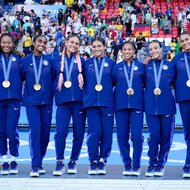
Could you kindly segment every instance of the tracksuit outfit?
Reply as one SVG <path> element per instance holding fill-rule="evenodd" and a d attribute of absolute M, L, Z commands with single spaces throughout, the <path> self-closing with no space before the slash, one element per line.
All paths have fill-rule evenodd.
<path fill-rule="evenodd" d="M 18 122 L 20 115 L 20 107 L 22 96 L 21 94 L 22 90 L 22 83 L 20 75 L 20 69 L 19 60 L 20 58 L 16 55 L 12 53 L 7 57 L 2 53 L 1 55 L 0 53 L 0 156 L 8 155 L 7 154 L 7 149 L 8 151 L 7 143 L 7 139 L 9 139 L 9 145 L 10 155 L 16 157 L 20 156 L 19 155 L 18 149 L 19 147 L 18 123 Z M 10 65 L 10 70 L 8 80 L 10 82 L 10 86 L 8 87 L 3 87 L 3 82 L 5 79 L 3 69 L 3 59 L 4 57 L 4 62 L 5 70 L 7 70 L 9 63 Z"/>
<path fill-rule="evenodd" d="M 35 56 L 32 52 L 31 54 L 21 59 L 20 64 L 21 62 L 21 68 L 22 80 L 25 81 L 25 84 L 23 96 L 23 104 L 26 108 L 26 111 L 30 129 L 29 136 L 30 151 L 32 162 L 32 168 L 36 169 L 42 165 L 43 158 L 44 158 L 49 141 L 51 123 L 52 115 L 53 91 L 52 74 L 51 75 L 52 65 L 52 61 L 49 57 L 45 55 L 39 56 Z M 41 89 L 35 90 L 34 85 L 36 82 L 34 64 L 35 61 L 37 70 L 39 71 L 42 59 L 41 74 L 39 80 L 39 84 L 41 85 Z"/>
<path fill-rule="evenodd" d="M 188 77 L 185 61 L 185 53 L 187 58 L 187 64 L 189 68 L 190 57 L 190 53 L 188 52 L 183 52 L 179 54 L 175 56 L 175 57 L 172 61 L 175 67 L 176 71 L 176 78 L 174 87 L 175 89 L 176 100 L 179 105 L 179 108 L 182 120 L 184 133 L 185 143 L 186 141 L 187 149 L 185 163 L 185 167 L 190 168 L 190 87 L 188 87 L 186 83 L 189 78 Z"/>
<path fill-rule="evenodd" d="M 174 97 L 172 93 L 172 89 L 171 86 L 174 80 L 174 65 L 170 62 L 169 62 L 164 59 L 163 58 L 163 62 L 160 60 L 150 60 L 146 66 L 146 76 L 145 97 L 144 95 L 145 101 L 145 108 L 146 118 L 147 124 L 149 128 L 150 135 L 148 139 L 148 144 L 149 148 L 148 152 L 149 160 L 149 166 L 151 166 L 159 168 L 163 168 L 167 161 L 168 153 L 169 153 L 173 138 L 174 126 L 174 116 L 176 112 L 175 101 Z M 161 89 L 161 94 L 155 96 L 154 91 L 156 87 L 155 80 L 155 76 L 154 71 L 156 70 L 159 74 L 159 67 L 161 72 L 159 88 Z M 159 66 L 163 64 L 162 67 Z"/>
<path fill-rule="evenodd" d="M 113 67 L 115 63 L 107 57 L 103 57 L 99 60 L 95 57 L 89 59 L 85 62 L 83 70 L 84 74 L 85 84 L 84 82 L 83 99 L 83 107 L 86 111 L 87 116 L 88 128 L 87 144 L 90 163 L 95 161 L 99 161 L 101 157 L 106 163 L 109 154 L 110 156 L 112 142 L 112 138 L 114 119 L 113 109 L 114 107 L 114 102 L 113 91 L 112 78 L 111 76 Z M 103 88 L 99 91 L 96 90 L 95 87 L 97 85 L 97 81 L 95 67 L 95 60 L 99 71 L 101 70 L 101 64 L 102 66 L 102 75 L 101 84 Z"/>
<path fill-rule="evenodd" d="M 78 160 L 82 146 L 85 130 L 85 124 L 86 116 L 85 112 L 82 107 L 82 91 L 79 87 L 78 78 L 79 70 L 78 72 L 78 67 L 76 63 L 75 55 L 73 54 L 69 57 L 65 54 L 65 58 L 67 62 L 69 67 L 70 67 L 72 59 L 74 59 L 74 63 L 71 75 L 70 81 L 72 82 L 72 86 L 69 88 L 65 88 L 64 83 L 60 91 L 57 88 L 60 71 L 61 56 L 54 59 L 53 64 L 54 89 L 55 99 L 57 107 L 56 116 L 56 132 L 55 137 L 56 159 L 58 160 L 64 160 L 64 155 L 66 144 L 66 139 L 69 132 L 69 125 L 72 116 L 73 130 L 73 141 L 72 150 L 70 158 L 72 160 Z M 63 73 L 64 82 L 66 80 L 66 72 L 64 68 Z M 83 58 L 81 60 L 83 65 L 84 63 Z"/>
<path fill-rule="evenodd" d="M 145 65 L 144 65 L 136 59 L 131 61 L 130 66 L 125 60 L 115 65 L 112 74 L 115 86 L 114 92 L 115 104 L 115 110 L 117 130 L 117 138 L 121 157 L 126 169 L 127 168 L 131 168 L 132 165 L 134 169 L 140 168 L 140 163 L 143 146 L 143 141 L 144 139 L 142 135 L 143 123 L 143 112 L 144 108 L 143 105 L 143 101 L 144 93 L 143 84 L 145 77 Z M 132 71 L 133 72 L 132 87 L 134 91 L 134 95 L 127 94 L 127 90 L 130 87 L 127 82 L 125 74 L 128 74 L 129 77 Z M 131 160 L 130 153 L 130 146 L 129 142 L 130 134 L 131 129 L 131 139 L 133 147 L 133 155 Z M 127 72 L 125 72 L 125 67 L 126 69 Z M 132 65 L 134 61 L 134 66 Z"/>

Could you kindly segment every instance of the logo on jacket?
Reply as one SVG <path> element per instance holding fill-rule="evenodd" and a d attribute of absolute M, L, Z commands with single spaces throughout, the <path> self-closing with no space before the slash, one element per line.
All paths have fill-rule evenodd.
<path fill-rule="evenodd" d="M 12 57 L 12 61 L 16 61 L 16 58 L 14 57 Z"/>
<path fill-rule="evenodd" d="M 163 69 L 166 70 L 168 70 L 168 66 L 167 65 L 163 65 Z"/>
<path fill-rule="evenodd" d="M 106 61 L 104 64 L 104 67 L 108 67 L 109 65 Z"/>
<path fill-rule="evenodd" d="M 138 70 L 138 66 L 134 66 L 134 71 L 137 71 Z"/>
<path fill-rule="evenodd" d="M 48 61 L 46 60 L 44 60 L 43 63 L 46 67 L 48 65 Z"/>

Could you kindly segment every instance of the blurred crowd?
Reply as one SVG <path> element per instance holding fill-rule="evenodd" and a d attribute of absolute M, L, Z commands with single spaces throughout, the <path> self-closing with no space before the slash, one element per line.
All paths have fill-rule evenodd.
<path fill-rule="evenodd" d="M 138 38 L 135 38 L 132 32 L 137 25 L 143 25 L 150 26 L 152 34 L 156 34 L 159 30 L 163 30 L 165 35 L 171 33 L 172 26 L 178 26 L 178 36 L 181 32 L 190 31 L 190 25 L 189 21 L 190 17 L 190 9 L 187 5 L 182 9 L 177 8 L 173 11 L 171 8 L 171 2 L 167 1 L 167 9 L 165 14 L 162 13 L 151 0 L 138 0 L 134 2 L 121 3 L 117 0 L 110 0 L 109 3 L 113 7 L 114 11 L 118 9 L 118 15 L 108 19 L 101 19 L 100 15 L 103 13 L 107 13 L 109 9 L 105 0 L 92 0 L 91 4 L 86 4 L 84 0 L 67 0 L 64 2 L 60 0 L 56 1 L 46 0 L 42 0 L 40 4 L 52 4 L 59 5 L 66 4 L 67 8 L 65 14 L 61 8 L 55 15 L 52 11 L 45 11 L 44 9 L 41 17 L 36 14 L 36 10 L 25 11 L 23 6 L 20 11 L 15 12 L 17 13 L 4 11 L 0 8 L 0 34 L 10 32 L 13 36 L 15 40 L 17 50 L 21 56 L 28 55 L 31 51 L 32 38 L 37 34 L 42 34 L 46 35 L 48 42 L 45 54 L 53 55 L 54 50 L 57 49 L 61 52 L 63 51 L 65 39 L 72 33 L 78 34 L 81 40 L 80 54 L 85 58 L 92 57 L 91 44 L 92 40 L 97 36 L 101 36 L 105 39 L 107 48 L 106 50 L 109 57 L 117 61 L 120 61 L 121 57 L 120 53 L 121 45 L 124 41 L 132 41 L 136 43 L 138 50 L 137 56 L 142 61 L 146 58 L 147 54 L 146 44 L 148 41 L 140 31 Z M 180 51 L 180 45 L 177 38 L 172 38 L 168 52 L 163 52 L 168 60 L 170 60 Z M 30 4 L 34 1 L 26 0 L 25 4 Z"/>

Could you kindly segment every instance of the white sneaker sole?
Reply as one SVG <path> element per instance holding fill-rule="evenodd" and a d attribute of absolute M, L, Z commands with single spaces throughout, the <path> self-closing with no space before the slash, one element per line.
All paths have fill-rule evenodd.
<path fill-rule="evenodd" d="M 136 176 L 140 176 L 141 174 L 141 172 L 131 172 L 131 175 Z"/>
<path fill-rule="evenodd" d="M 190 174 L 188 173 L 184 173 L 182 177 L 185 178 L 190 178 Z"/>
<path fill-rule="evenodd" d="M 68 169 L 67 172 L 67 174 L 77 174 L 77 169 Z"/>
<path fill-rule="evenodd" d="M 123 171 L 123 176 L 131 176 L 132 174 L 132 172 L 130 171 Z"/>
<path fill-rule="evenodd" d="M 147 177 L 153 177 L 154 175 L 154 173 L 152 172 L 146 172 L 145 175 Z"/>
<path fill-rule="evenodd" d="M 10 172 L 8 173 L 13 174 L 18 174 L 18 169 L 14 170 L 10 170 Z"/>
<path fill-rule="evenodd" d="M 9 175 L 9 171 L 1 171 L 0 174 L 3 175 Z"/>
<path fill-rule="evenodd" d="M 100 175 L 106 175 L 106 170 L 97 170 L 97 174 Z"/>
<path fill-rule="evenodd" d="M 88 175 L 97 175 L 97 171 L 95 170 L 88 170 Z"/>
<path fill-rule="evenodd" d="M 39 174 L 45 174 L 47 172 L 44 170 L 39 170 Z"/>
<path fill-rule="evenodd" d="M 65 173 L 65 169 L 61 170 L 63 171 L 55 171 L 53 172 L 53 176 L 61 176 Z"/>
<path fill-rule="evenodd" d="M 39 177 L 39 173 L 35 172 L 31 172 L 30 175 L 30 177 Z"/>
<path fill-rule="evenodd" d="M 156 177 L 162 177 L 166 174 L 165 173 L 155 172 L 152 174 Z"/>

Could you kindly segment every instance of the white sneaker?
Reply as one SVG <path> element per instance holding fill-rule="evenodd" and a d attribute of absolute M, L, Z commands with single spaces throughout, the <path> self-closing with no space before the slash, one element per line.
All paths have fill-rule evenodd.
<path fill-rule="evenodd" d="M 4 162 L 2 165 L 1 171 L 0 174 L 3 175 L 8 175 L 9 173 L 9 166 L 8 162 Z"/>
<path fill-rule="evenodd" d="M 132 167 L 130 166 L 124 166 L 123 175 L 124 176 L 131 176 L 132 174 Z"/>
<path fill-rule="evenodd" d="M 39 171 L 37 171 L 31 170 L 30 175 L 30 177 L 39 177 Z"/>
<path fill-rule="evenodd" d="M 96 175 L 97 173 L 97 161 L 93 161 L 90 165 L 88 172 L 88 175 Z"/>
<path fill-rule="evenodd" d="M 153 177 L 154 176 L 154 172 L 155 168 L 154 166 L 149 166 L 145 174 L 146 177 Z"/>
<path fill-rule="evenodd" d="M 9 173 L 12 174 L 18 174 L 18 163 L 17 165 L 16 161 L 12 161 L 10 164 L 10 169 Z"/>
<path fill-rule="evenodd" d="M 131 172 L 131 175 L 136 176 L 140 176 L 141 172 L 141 169 L 139 168 L 135 169 L 134 168 Z"/>
<path fill-rule="evenodd" d="M 41 166 L 39 168 L 39 174 L 45 174 L 46 173 L 45 169 Z"/>
<path fill-rule="evenodd" d="M 76 162 L 74 160 L 70 160 L 70 162 L 68 164 L 67 174 L 76 174 L 77 172 Z"/>
<path fill-rule="evenodd" d="M 58 161 L 56 165 L 56 167 L 54 171 L 53 172 L 53 176 L 59 176 L 63 175 L 64 172 L 65 174 L 65 167 L 63 163 L 64 162 Z"/>
<path fill-rule="evenodd" d="M 97 168 L 97 174 L 100 175 L 106 175 L 106 170 L 104 160 L 103 161 L 102 157 L 98 163 Z"/>
<path fill-rule="evenodd" d="M 188 166 L 184 166 L 183 171 L 183 178 L 190 178 L 190 167 Z"/>
<path fill-rule="evenodd" d="M 163 167 L 157 167 L 159 168 L 155 168 L 155 170 L 153 174 L 154 176 L 159 177 L 163 177 L 165 175 L 165 171 Z"/>

